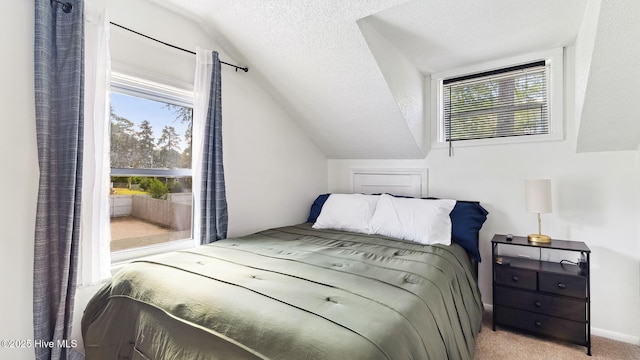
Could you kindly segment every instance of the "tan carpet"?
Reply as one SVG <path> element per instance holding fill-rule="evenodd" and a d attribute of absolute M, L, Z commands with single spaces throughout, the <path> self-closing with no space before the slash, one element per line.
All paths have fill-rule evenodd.
<path fill-rule="evenodd" d="M 514 331 L 499 326 L 494 333 L 491 325 L 492 321 L 490 312 L 485 312 L 482 330 L 477 341 L 475 360 L 486 360 L 553 359 L 577 359 L 594 360 L 609 359 L 640 360 L 640 347 L 592 335 L 592 357 L 587 356 L 585 347 L 552 340 L 539 338 Z"/>

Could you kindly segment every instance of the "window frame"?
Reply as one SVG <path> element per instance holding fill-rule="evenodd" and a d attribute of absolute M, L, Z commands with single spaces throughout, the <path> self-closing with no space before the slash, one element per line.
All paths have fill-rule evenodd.
<path fill-rule="evenodd" d="M 432 74 L 430 83 L 431 99 L 431 139 L 433 148 L 447 148 L 451 144 L 446 139 L 445 131 L 443 97 L 444 80 L 469 75 L 492 71 L 530 63 L 543 60 L 548 67 L 547 80 L 547 99 L 549 126 L 549 134 L 540 134 L 464 140 L 457 140 L 452 142 L 454 147 L 481 146 L 501 144 L 513 144 L 535 142 L 559 141 L 564 139 L 564 98 L 563 83 L 564 79 L 563 70 L 564 65 L 563 58 L 563 47 L 549 50 L 479 64 L 449 71 L 441 72 Z"/>
<path fill-rule="evenodd" d="M 131 96 L 193 108 L 194 104 L 194 96 L 193 91 L 167 84 L 171 81 L 161 83 L 162 79 L 149 80 L 135 76 L 112 71 L 110 83 L 109 96 L 114 92 Z M 172 251 L 188 249 L 199 245 L 193 236 L 196 220 L 193 216 L 194 212 L 192 211 L 192 221 L 191 238 L 171 241 L 164 243 L 117 251 L 110 252 L 112 272 L 118 269 L 124 264 L 138 258 Z M 137 175 L 150 176 L 182 175 L 190 175 L 193 182 L 195 177 L 192 171 L 187 174 L 185 169 L 126 169 L 112 168 L 108 176 L 128 176 L 133 171 L 139 170 Z M 107 117 L 106 121 L 110 121 Z"/>

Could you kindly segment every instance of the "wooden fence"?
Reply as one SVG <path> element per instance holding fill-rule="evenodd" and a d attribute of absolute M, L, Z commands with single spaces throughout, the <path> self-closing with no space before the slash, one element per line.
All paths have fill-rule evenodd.
<path fill-rule="evenodd" d="M 190 201 L 188 202 L 183 199 L 177 200 L 182 202 L 171 201 L 167 200 L 155 199 L 145 195 L 110 195 L 111 217 L 133 216 L 148 222 L 170 228 L 176 231 L 191 230 L 192 207 Z"/>

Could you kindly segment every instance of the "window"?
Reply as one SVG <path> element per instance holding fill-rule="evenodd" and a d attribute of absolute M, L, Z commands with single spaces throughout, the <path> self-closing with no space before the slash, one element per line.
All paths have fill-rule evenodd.
<path fill-rule="evenodd" d="M 136 250 L 137 255 L 145 248 L 153 247 L 158 248 L 170 243 L 174 246 L 182 241 L 192 245 L 192 185 L 191 162 L 192 108 L 192 93 L 178 89 L 113 73 L 110 100 L 110 157 L 111 175 L 110 204 L 111 249 L 113 262 L 123 259 L 122 253 Z"/>
<path fill-rule="evenodd" d="M 438 136 L 437 141 L 442 144 L 488 144 L 492 143 L 562 139 L 562 48 L 545 54 L 539 54 L 501 62 L 494 67 L 484 66 L 475 67 L 467 71 L 435 75 L 433 78 L 436 83 L 438 94 L 437 114 Z"/>
<path fill-rule="evenodd" d="M 443 80 L 443 102 L 445 137 L 446 141 L 451 141 L 542 134 L 548 134 L 548 112 L 546 90 L 546 63 L 542 61 L 524 65 L 502 69 L 495 71 Z"/>

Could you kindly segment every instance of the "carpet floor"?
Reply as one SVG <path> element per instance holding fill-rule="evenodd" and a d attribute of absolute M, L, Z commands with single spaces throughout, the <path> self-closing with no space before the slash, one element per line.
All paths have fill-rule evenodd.
<path fill-rule="evenodd" d="M 485 312 L 483 319 L 483 327 L 477 340 L 475 360 L 510 360 L 557 359 L 561 360 L 574 359 L 597 360 L 628 360 L 640 360 L 640 347 L 630 344 L 592 335 L 592 356 L 587 356 L 585 347 L 548 339 L 536 337 L 501 327 L 497 327 L 495 333 L 492 329 L 492 312 Z"/>

